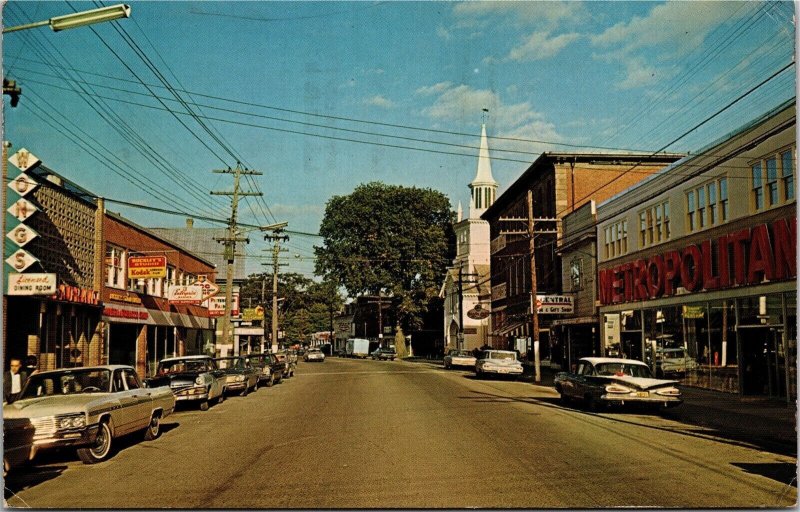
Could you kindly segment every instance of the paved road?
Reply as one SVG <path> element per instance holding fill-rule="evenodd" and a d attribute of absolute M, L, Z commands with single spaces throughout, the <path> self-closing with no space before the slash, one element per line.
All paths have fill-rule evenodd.
<path fill-rule="evenodd" d="M 655 415 L 635 413 L 592 413 L 559 405 L 552 389 L 519 382 L 474 380 L 468 372 L 447 371 L 436 365 L 331 358 L 323 363 L 300 363 L 296 377 L 243 398 L 233 397 L 207 411 L 181 411 L 165 420 L 163 437 L 153 442 L 126 441 L 112 460 L 93 466 L 83 466 L 71 452 L 53 454 L 5 483 L 8 506 L 52 507 L 149 508 L 409 508 L 468 507 L 583 508 L 630 506 L 665 507 L 786 507 L 796 503 L 795 459 L 715 437 L 699 428 Z"/>

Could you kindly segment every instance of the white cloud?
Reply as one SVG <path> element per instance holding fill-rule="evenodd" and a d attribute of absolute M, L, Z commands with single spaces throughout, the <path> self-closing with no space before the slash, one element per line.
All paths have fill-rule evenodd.
<path fill-rule="evenodd" d="M 436 28 L 436 33 L 438 37 L 446 41 L 452 40 L 452 36 L 450 32 L 445 28 L 446 27 L 440 26 Z"/>
<path fill-rule="evenodd" d="M 371 97 L 364 100 L 363 103 L 370 106 L 375 106 L 387 109 L 394 107 L 395 103 L 381 95 L 376 95 Z"/>
<path fill-rule="evenodd" d="M 437 94 L 443 92 L 451 87 L 452 83 L 448 81 L 440 82 L 431 86 L 424 86 L 417 89 L 415 93 L 419 95 L 430 95 Z"/>
<path fill-rule="evenodd" d="M 532 61 L 549 59 L 556 55 L 567 46 L 581 37 L 576 33 L 568 33 L 559 35 L 551 38 L 549 31 L 535 32 L 526 38 L 522 45 L 511 49 L 506 60 L 519 61 Z"/>
<path fill-rule="evenodd" d="M 633 17 L 629 22 L 621 22 L 590 38 L 592 44 L 601 48 L 607 48 L 614 54 L 621 58 L 638 49 L 657 48 L 663 52 L 665 48 L 679 56 L 687 53 L 701 44 L 709 33 L 722 21 L 732 15 L 748 13 L 738 10 L 742 6 L 742 2 L 669 2 L 655 5 L 646 17 Z"/>
<path fill-rule="evenodd" d="M 422 113 L 435 121 L 463 122 L 465 118 L 477 120 L 483 108 L 489 109 L 489 113 L 496 135 L 555 142 L 563 141 L 563 137 L 557 131 L 555 125 L 547 120 L 544 115 L 534 110 L 531 104 L 527 102 L 512 104 L 504 104 L 498 93 L 490 90 L 478 90 L 465 85 L 451 85 L 439 94 L 431 105 L 423 109 Z M 505 140 L 502 144 L 505 149 L 522 149 L 532 152 L 531 143 L 514 143 Z M 535 150 L 545 147 L 537 144 Z"/>
<path fill-rule="evenodd" d="M 566 21 L 578 21 L 584 19 L 586 11 L 582 2 L 572 1 L 568 2 L 542 1 L 516 1 L 512 2 L 492 1 L 471 1 L 457 3 L 453 9 L 453 13 L 459 21 L 457 26 L 466 27 L 491 23 L 488 18 L 494 16 L 504 16 L 515 23 L 524 24 L 534 23 L 538 25 L 545 24 L 552 26 L 556 24 L 562 24 Z"/>

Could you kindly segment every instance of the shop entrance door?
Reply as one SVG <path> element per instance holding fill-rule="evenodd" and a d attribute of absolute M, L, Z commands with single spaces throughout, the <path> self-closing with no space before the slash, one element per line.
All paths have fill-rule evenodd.
<path fill-rule="evenodd" d="M 777 398 L 786 396 L 786 374 L 785 360 L 782 342 L 782 334 L 778 328 L 766 326 L 758 326 L 756 327 L 740 327 L 739 332 L 742 345 L 741 369 L 742 373 L 742 394 L 747 395 L 759 395 Z"/>

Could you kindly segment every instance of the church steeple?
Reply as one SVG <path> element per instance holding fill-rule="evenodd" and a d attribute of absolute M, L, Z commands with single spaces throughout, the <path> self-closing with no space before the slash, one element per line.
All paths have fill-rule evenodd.
<path fill-rule="evenodd" d="M 469 218 L 474 219 L 478 219 L 495 200 L 498 184 L 492 176 L 487 134 L 486 133 L 486 124 L 483 123 L 478 159 L 477 173 L 475 178 L 469 185 L 471 192 L 470 212 Z"/>

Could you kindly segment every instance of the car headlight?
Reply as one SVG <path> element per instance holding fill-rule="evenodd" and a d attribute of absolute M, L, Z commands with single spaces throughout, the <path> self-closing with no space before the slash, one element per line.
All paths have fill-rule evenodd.
<path fill-rule="evenodd" d="M 605 391 L 608 393 L 632 393 L 634 389 L 618 384 L 610 384 L 605 386 Z"/>
<path fill-rule="evenodd" d="M 240 375 L 236 377 L 236 380 L 240 382 L 245 380 L 246 377 L 244 375 Z"/>
<path fill-rule="evenodd" d="M 670 388 L 666 388 L 660 389 L 655 391 L 656 394 L 664 396 L 669 396 L 678 397 L 682 394 L 681 393 L 679 389 L 675 387 L 668 387 Z"/>
<path fill-rule="evenodd" d="M 198 385 L 202 385 L 204 384 L 204 380 L 202 376 L 198 376 L 195 380 L 195 384 Z"/>
<path fill-rule="evenodd" d="M 86 425 L 86 421 L 84 415 L 78 415 L 74 416 L 70 416 L 58 418 L 57 422 L 57 427 L 60 429 L 81 428 Z"/>

